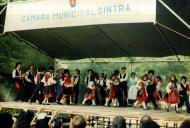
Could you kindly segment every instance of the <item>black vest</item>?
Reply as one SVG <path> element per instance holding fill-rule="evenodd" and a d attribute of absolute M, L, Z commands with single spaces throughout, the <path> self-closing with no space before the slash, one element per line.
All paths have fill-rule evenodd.
<path fill-rule="evenodd" d="M 16 82 L 21 82 L 23 81 L 19 78 L 13 78 L 13 81 Z M 15 71 L 16 69 L 15 76 L 18 77 L 19 77 L 19 72 L 16 68 Z"/>
<path fill-rule="evenodd" d="M 79 80 L 78 80 L 76 85 L 74 86 L 79 86 L 81 78 L 80 77 L 79 75 L 78 78 L 79 76 Z M 73 80 L 74 82 L 77 77 L 77 76 L 76 76 L 75 75 Z"/>

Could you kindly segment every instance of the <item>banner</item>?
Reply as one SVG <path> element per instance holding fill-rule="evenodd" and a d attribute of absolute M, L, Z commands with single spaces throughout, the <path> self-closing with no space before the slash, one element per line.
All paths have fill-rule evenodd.
<path fill-rule="evenodd" d="M 106 24 L 129 23 L 135 23 L 154 22 L 156 17 L 156 0 L 35 0 L 37 1 L 15 2 L 10 3 L 7 5 L 7 9 L 5 23 L 5 27 L 4 32 L 13 31 L 35 29 L 49 28 L 60 27 L 81 26 L 85 25 Z"/>

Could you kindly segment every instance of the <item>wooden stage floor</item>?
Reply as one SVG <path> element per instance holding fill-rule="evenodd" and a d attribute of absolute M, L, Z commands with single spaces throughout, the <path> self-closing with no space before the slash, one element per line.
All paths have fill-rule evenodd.
<path fill-rule="evenodd" d="M 140 120 L 141 117 L 146 114 L 151 116 L 155 121 L 160 122 L 164 121 L 165 122 L 172 122 L 179 123 L 179 124 L 186 119 L 190 118 L 190 114 L 189 114 L 185 112 L 177 113 L 174 111 L 167 112 L 164 110 L 152 110 L 154 109 L 147 110 L 143 110 L 140 108 L 134 108 L 130 107 L 124 108 L 118 108 L 99 106 L 83 106 L 77 105 L 79 106 L 71 105 L 59 105 L 55 104 L 47 105 L 42 105 L 34 104 L 36 103 L 31 104 L 24 102 L 0 102 L 0 108 L 9 108 L 22 109 L 37 110 L 42 109 L 55 111 L 55 110 L 59 112 L 59 113 L 68 114 L 80 114 L 86 116 L 108 117 L 120 116 L 124 116 L 127 120 L 129 118 L 133 119 L 132 118 Z"/>

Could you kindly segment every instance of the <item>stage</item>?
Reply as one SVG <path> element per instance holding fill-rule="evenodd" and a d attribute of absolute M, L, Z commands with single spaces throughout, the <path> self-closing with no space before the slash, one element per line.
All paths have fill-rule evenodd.
<path fill-rule="evenodd" d="M 55 111 L 59 113 L 64 114 L 76 115 L 78 114 L 91 117 L 103 117 L 112 119 L 113 117 L 118 116 L 122 116 L 126 118 L 127 120 L 134 121 L 137 123 L 139 123 L 140 118 L 144 115 L 146 114 L 151 116 L 153 119 L 154 120 L 162 126 L 165 127 L 171 126 L 173 127 L 177 127 L 186 119 L 190 118 L 190 114 L 187 113 L 183 111 L 181 113 L 177 113 L 173 110 L 169 111 L 171 112 L 167 112 L 164 110 L 152 110 L 154 109 L 147 110 L 143 110 L 140 108 L 135 108 L 129 107 L 121 108 L 117 107 L 115 108 L 111 107 L 97 106 L 83 106 L 77 105 L 79 106 L 71 105 L 59 105 L 55 104 L 47 105 L 39 105 L 35 103 L 31 104 L 24 102 L 0 102 L 0 107 L 1 109 L 6 108 L 20 109 L 29 110 L 37 110 Z"/>

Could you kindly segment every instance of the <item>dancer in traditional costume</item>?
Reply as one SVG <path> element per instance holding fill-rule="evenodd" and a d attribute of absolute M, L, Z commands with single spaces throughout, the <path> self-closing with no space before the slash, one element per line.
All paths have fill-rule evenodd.
<path fill-rule="evenodd" d="M 107 80 L 106 85 L 107 85 L 106 94 L 106 101 L 105 106 L 109 106 L 111 101 L 112 105 L 112 106 L 117 107 L 115 106 L 119 106 L 117 94 L 118 90 L 119 83 L 119 79 L 118 79 L 116 74 L 114 74 L 109 78 L 111 79 Z"/>
<path fill-rule="evenodd" d="M 55 86 L 56 100 L 57 105 L 58 104 L 61 104 L 60 101 L 63 95 L 63 76 L 61 72 L 60 75 L 59 73 L 56 77 L 57 81 L 57 84 Z"/>
<path fill-rule="evenodd" d="M 187 113 L 190 113 L 190 106 L 189 102 L 190 88 L 189 84 L 187 82 L 187 78 L 184 76 L 181 77 L 181 82 L 178 86 L 178 89 L 180 97 L 180 101 L 178 105 L 179 108 L 181 108 L 184 104 L 185 103 Z"/>
<path fill-rule="evenodd" d="M 22 94 L 23 82 L 21 68 L 22 66 L 20 62 L 17 62 L 15 68 L 12 73 L 13 83 L 14 81 L 14 86 L 16 93 L 16 101 L 20 101 L 23 100 Z"/>
<path fill-rule="evenodd" d="M 44 99 L 42 103 L 45 105 L 45 104 L 48 105 L 49 105 L 49 98 L 52 98 L 54 96 L 54 92 L 51 91 L 54 89 L 53 86 L 54 84 L 55 86 L 56 82 L 51 75 L 51 73 L 50 72 L 46 72 L 44 77 L 41 81 L 43 84 L 44 82 Z"/>
<path fill-rule="evenodd" d="M 129 106 L 133 106 L 134 102 L 136 101 L 137 95 L 137 86 L 136 86 L 138 81 L 138 77 L 137 79 L 135 72 L 132 72 L 131 75 L 131 77 L 129 81 L 128 88 L 129 86 L 128 95 L 128 104 Z"/>
<path fill-rule="evenodd" d="M 78 104 L 78 100 L 80 85 L 81 79 L 80 74 L 80 70 L 79 69 L 75 69 L 75 74 L 73 78 L 74 85 L 73 90 L 73 100 L 74 104 Z"/>
<path fill-rule="evenodd" d="M 93 70 L 91 69 L 90 68 L 87 72 L 88 74 L 85 79 L 85 83 L 86 87 L 85 88 L 85 92 L 84 99 L 82 103 L 83 105 L 87 103 L 88 105 L 88 101 L 92 101 L 92 105 L 96 105 L 95 99 L 96 97 L 95 98 L 96 90 L 96 86 L 95 88 L 96 80 L 95 75 Z"/>
<path fill-rule="evenodd" d="M 43 82 L 41 82 L 44 77 L 46 70 L 45 72 L 46 68 L 44 67 L 42 68 L 40 68 L 37 73 L 34 80 L 35 82 L 35 89 L 32 95 L 29 100 L 30 104 L 31 103 L 36 100 L 36 104 L 37 103 L 41 104 L 44 98 L 44 86 Z"/>
<path fill-rule="evenodd" d="M 154 81 L 151 80 L 153 79 L 148 78 L 148 87 L 147 85 L 146 89 L 148 96 L 146 103 L 150 109 L 150 106 L 148 104 L 151 102 L 153 105 L 155 110 L 158 109 L 158 104 L 157 106 L 156 100 L 154 96 L 154 94 L 156 91 L 156 85 Z"/>
<path fill-rule="evenodd" d="M 82 102 L 83 106 L 85 104 L 87 100 L 93 101 L 92 102 L 93 107 L 95 104 L 96 106 L 95 99 L 95 93 L 96 89 L 95 86 L 95 82 L 94 81 L 90 81 L 89 83 L 88 81 L 88 84 L 86 88 L 84 98 Z"/>
<path fill-rule="evenodd" d="M 106 84 L 106 79 L 104 75 L 104 73 L 100 73 L 99 75 L 99 79 L 97 81 L 97 96 L 98 94 L 97 98 L 98 96 L 99 105 L 104 105 L 105 103 L 106 90 L 105 92 Z"/>
<path fill-rule="evenodd" d="M 25 82 L 25 87 L 26 91 L 25 89 L 26 93 L 25 91 L 26 94 L 25 95 L 26 101 L 28 101 L 32 95 L 35 89 L 35 83 L 34 79 L 35 77 L 33 69 L 34 71 L 34 66 L 32 63 L 29 67 L 28 71 L 25 73 L 24 84 Z"/>
<path fill-rule="evenodd" d="M 72 102 L 73 88 L 74 85 L 72 80 L 71 77 L 69 70 L 67 70 L 69 69 L 65 70 L 65 77 L 63 83 L 64 87 L 63 85 L 63 95 L 62 100 L 66 100 L 66 103 L 69 104 L 74 104 Z"/>
<path fill-rule="evenodd" d="M 166 109 L 166 111 L 169 111 L 169 107 L 171 104 L 175 104 L 176 113 L 177 113 L 179 112 L 178 107 L 178 103 L 180 102 L 179 93 L 177 89 L 177 80 L 175 75 L 171 75 L 170 80 L 170 81 L 166 87 L 166 90 L 167 94 L 165 96 L 165 100 L 167 104 Z"/>
<path fill-rule="evenodd" d="M 143 106 L 143 109 L 146 110 L 148 109 L 145 103 L 146 102 L 148 97 L 147 98 L 147 93 L 145 87 L 146 89 L 146 82 L 148 78 L 147 74 L 146 74 L 141 77 L 141 78 L 137 83 L 137 89 L 138 87 L 137 94 L 137 98 L 135 104 L 134 102 L 134 107 L 138 107 L 138 105 L 140 102 Z"/>
<path fill-rule="evenodd" d="M 128 93 L 127 95 L 128 89 L 127 85 L 128 75 L 126 69 L 126 67 L 122 67 L 120 72 L 119 76 L 118 76 L 120 81 L 118 89 L 118 96 L 119 106 L 123 107 L 127 106 L 127 101 Z"/>
<path fill-rule="evenodd" d="M 162 100 L 162 96 L 161 89 L 163 85 L 161 76 L 156 76 L 155 80 L 156 86 L 156 91 L 154 93 L 154 97 L 158 105 L 161 105 L 160 102 Z"/>

